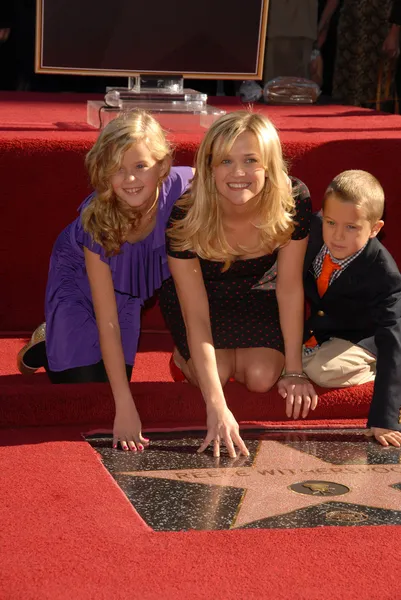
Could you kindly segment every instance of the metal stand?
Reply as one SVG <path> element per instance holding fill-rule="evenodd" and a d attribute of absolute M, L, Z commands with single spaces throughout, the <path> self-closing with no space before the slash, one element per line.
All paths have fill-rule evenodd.
<path fill-rule="evenodd" d="M 215 120 L 227 112 L 207 104 L 207 95 L 189 88 L 183 88 L 183 77 L 142 77 L 136 76 L 128 78 L 128 87 L 106 88 L 105 101 L 87 101 L 87 121 L 89 125 L 101 129 L 110 121 L 122 113 L 140 109 L 153 113 L 162 125 L 172 131 L 192 130 L 199 127 L 208 128 Z M 179 120 L 170 118 L 172 114 L 180 117 Z"/>

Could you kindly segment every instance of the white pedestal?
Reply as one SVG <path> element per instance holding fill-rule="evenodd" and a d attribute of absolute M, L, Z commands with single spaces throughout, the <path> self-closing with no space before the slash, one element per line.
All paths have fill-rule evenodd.
<path fill-rule="evenodd" d="M 87 101 L 87 123 L 97 129 L 101 129 L 109 122 L 124 112 L 128 112 L 133 110 L 142 109 L 152 113 L 164 128 L 171 131 L 190 131 L 201 127 L 207 129 L 216 120 L 227 111 L 203 103 L 180 101 L 164 101 L 160 102 L 137 98 L 138 100 L 123 101 L 123 107 L 109 107 L 105 105 L 104 101 Z"/>

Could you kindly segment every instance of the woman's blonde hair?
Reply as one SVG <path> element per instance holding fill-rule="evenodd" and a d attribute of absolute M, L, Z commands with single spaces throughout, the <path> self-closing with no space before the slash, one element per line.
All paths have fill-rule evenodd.
<path fill-rule="evenodd" d="M 252 132 L 257 138 L 266 175 L 266 182 L 258 200 L 258 223 L 257 227 L 260 231 L 260 244 L 257 250 L 266 249 L 270 252 L 288 242 L 294 229 L 293 217 L 294 213 L 294 200 L 289 190 L 285 164 L 277 131 L 271 122 L 262 115 L 245 111 L 238 111 L 221 116 L 209 129 L 198 150 L 196 162 L 196 170 L 191 189 L 178 204 L 186 213 L 185 218 L 175 221 L 168 232 L 173 250 L 179 251 L 190 250 L 202 258 L 226 263 L 223 270 L 227 270 L 232 262 L 245 252 L 247 248 L 235 249 L 228 243 L 223 227 L 222 214 L 212 168 L 220 164 L 230 151 L 237 137 L 245 132 Z"/>
<path fill-rule="evenodd" d="M 138 226 L 142 216 L 140 212 L 124 207 L 114 192 L 111 183 L 111 178 L 120 168 L 125 152 L 138 142 L 144 142 L 148 147 L 154 159 L 159 162 L 171 157 L 172 152 L 170 146 L 160 125 L 155 118 L 145 111 L 137 110 L 122 115 L 113 120 L 103 129 L 94 145 L 87 155 L 85 163 L 90 177 L 91 183 L 96 193 L 93 199 L 82 213 L 82 221 L 85 231 L 91 234 L 94 241 L 102 245 L 108 255 L 117 254 L 125 241 L 130 230 Z M 167 160 L 165 177 L 160 180 L 160 184 L 169 173 L 171 161 Z"/>

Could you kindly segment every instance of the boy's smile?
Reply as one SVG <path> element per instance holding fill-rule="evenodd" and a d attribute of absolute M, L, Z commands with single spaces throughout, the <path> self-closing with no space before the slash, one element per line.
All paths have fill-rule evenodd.
<path fill-rule="evenodd" d="M 374 237 L 378 234 L 384 223 L 380 221 L 372 225 L 365 215 L 364 210 L 350 202 L 343 201 L 334 194 L 330 194 L 326 199 L 323 214 L 323 239 L 333 257 L 339 260 L 345 259 L 353 255 L 363 248 L 369 239 Z"/>

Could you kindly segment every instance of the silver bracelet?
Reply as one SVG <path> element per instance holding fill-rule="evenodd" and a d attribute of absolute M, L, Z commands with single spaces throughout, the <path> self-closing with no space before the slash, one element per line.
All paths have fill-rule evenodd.
<path fill-rule="evenodd" d="M 280 379 L 288 377 L 289 378 L 297 378 L 308 379 L 307 373 L 301 372 L 303 373 L 289 372 L 281 375 Z"/>

